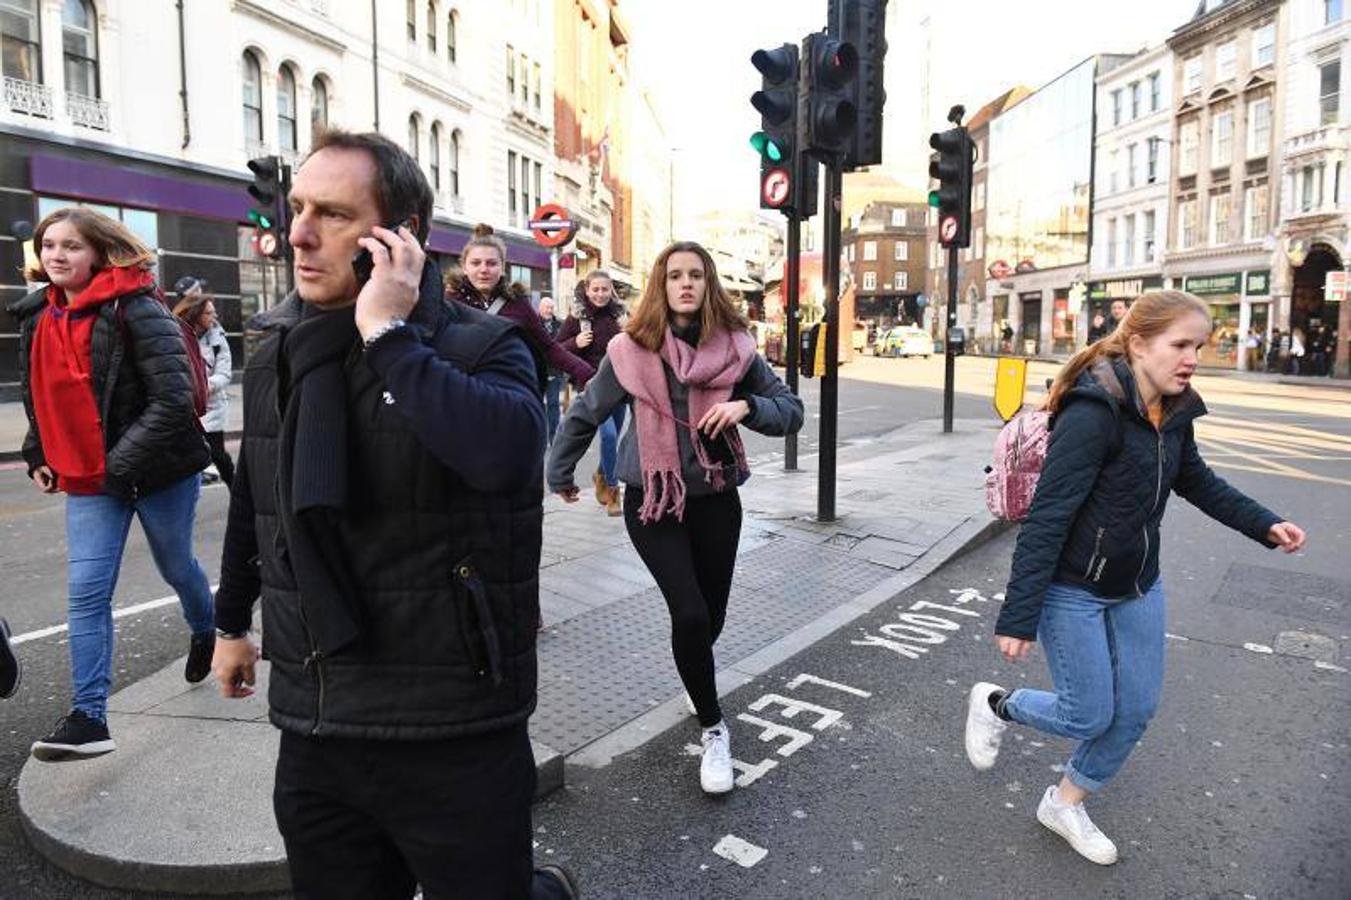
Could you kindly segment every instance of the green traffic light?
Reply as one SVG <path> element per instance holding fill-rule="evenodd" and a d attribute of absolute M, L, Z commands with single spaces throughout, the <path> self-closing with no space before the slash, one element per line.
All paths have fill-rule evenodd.
<path fill-rule="evenodd" d="M 751 146 L 763 157 L 773 162 L 781 162 L 784 157 L 783 149 L 763 131 L 752 134 L 750 141 Z"/>
<path fill-rule="evenodd" d="M 941 203 L 940 194 L 937 190 L 928 192 L 928 205 L 934 208 L 938 208 Z"/>
<path fill-rule="evenodd" d="M 249 220 L 257 226 L 263 229 L 269 229 L 273 226 L 270 218 L 258 210 L 254 209 L 249 211 L 248 216 Z"/>

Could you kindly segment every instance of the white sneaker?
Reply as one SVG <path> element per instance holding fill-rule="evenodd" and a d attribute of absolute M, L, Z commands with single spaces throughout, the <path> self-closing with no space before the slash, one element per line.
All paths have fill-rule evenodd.
<path fill-rule="evenodd" d="M 1004 689 L 992 683 L 981 682 L 974 685 L 969 693 L 965 733 L 965 748 L 970 762 L 978 770 L 986 770 L 992 767 L 998 754 L 1004 732 L 1009 724 L 994 714 L 989 704 L 990 694 Z"/>
<path fill-rule="evenodd" d="M 1100 865 L 1112 865 L 1118 861 L 1118 853 L 1115 844 L 1102 833 L 1090 819 L 1082 803 L 1075 805 L 1059 803 L 1056 787 L 1051 785 L 1046 791 L 1037 809 L 1037 818 L 1044 826 L 1063 837 L 1075 851 L 1090 861 Z"/>
<path fill-rule="evenodd" d="M 702 736 L 703 752 L 700 771 L 701 789 L 708 794 L 722 794 L 732 791 L 734 784 L 734 774 L 730 749 L 730 736 L 725 721 L 715 726 L 703 730 Z"/>

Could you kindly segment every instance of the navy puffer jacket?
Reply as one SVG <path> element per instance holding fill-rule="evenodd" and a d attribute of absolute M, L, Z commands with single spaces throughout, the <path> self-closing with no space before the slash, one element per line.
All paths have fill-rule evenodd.
<path fill-rule="evenodd" d="M 1044 595 L 1052 581 L 1084 588 L 1105 599 L 1130 599 L 1146 594 L 1159 576 L 1159 531 L 1170 489 L 1211 517 L 1269 547 L 1268 529 L 1283 519 L 1234 488 L 1208 468 L 1197 448 L 1192 425 L 1207 410 L 1199 395 L 1190 387 L 1182 394 L 1164 399 L 1162 425 L 1156 430 L 1141 403 L 1132 372 L 1123 361 L 1102 359 L 1082 374 L 1054 417 L 1049 447 L 1032 506 L 1018 536 L 1006 597 L 996 625 L 996 634 L 1035 640 Z"/>

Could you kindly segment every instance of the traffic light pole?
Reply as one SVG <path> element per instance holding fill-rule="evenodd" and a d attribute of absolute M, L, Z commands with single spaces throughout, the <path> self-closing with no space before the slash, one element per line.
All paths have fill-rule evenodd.
<path fill-rule="evenodd" d="M 838 364 L 840 325 L 839 304 L 842 172 L 840 159 L 832 158 L 826 162 L 823 257 L 823 273 L 826 309 L 825 368 L 820 387 L 819 469 L 818 480 L 818 520 L 824 522 L 835 521 L 838 414 Z"/>
<path fill-rule="evenodd" d="M 945 360 L 945 373 L 943 407 L 943 433 L 951 433 L 953 429 L 955 359 L 951 334 L 957 326 L 958 270 L 958 248 L 953 246 L 948 248 L 947 295 L 946 326 L 944 338 Z"/>
<path fill-rule="evenodd" d="M 800 237 L 801 223 L 796 212 L 787 219 L 787 261 L 784 286 L 785 306 L 785 340 L 784 357 L 786 369 L 786 380 L 789 390 L 796 396 L 799 392 L 800 320 L 799 292 L 800 274 Z M 798 437 L 795 432 L 785 436 L 784 471 L 797 471 Z"/>

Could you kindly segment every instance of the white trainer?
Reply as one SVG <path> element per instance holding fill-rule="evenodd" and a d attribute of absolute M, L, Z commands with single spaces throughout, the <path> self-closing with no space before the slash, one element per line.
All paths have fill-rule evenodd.
<path fill-rule="evenodd" d="M 1064 838 L 1077 853 L 1094 863 L 1106 866 L 1118 862 L 1117 846 L 1099 830 L 1089 817 L 1082 803 L 1071 805 L 1059 802 L 1056 787 L 1051 785 L 1046 791 L 1037 809 L 1037 819 L 1046 827 Z"/>
<path fill-rule="evenodd" d="M 725 721 L 715 726 L 703 730 L 702 737 L 703 752 L 700 770 L 701 789 L 708 794 L 722 794 L 732 791 L 734 784 L 734 774 L 730 749 L 730 736 Z"/>
<path fill-rule="evenodd" d="M 978 770 L 986 770 L 992 767 L 997 757 L 1005 730 L 1009 725 L 994 713 L 989 704 L 989 696 L 995 692 L 1004 690 L 999 686 L 985 681 L 974 685 L 969 692 L 965 734 L 965 748 L 969 761 Z"/>

